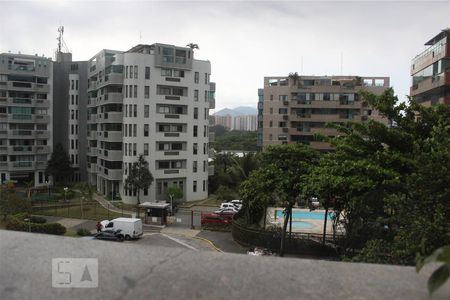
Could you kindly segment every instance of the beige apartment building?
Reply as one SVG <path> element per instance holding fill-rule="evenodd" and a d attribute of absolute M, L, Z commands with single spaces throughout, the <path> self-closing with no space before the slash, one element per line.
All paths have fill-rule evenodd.
<path fill-rule="evenodd" d="M 372 119 L 388 123 L 388 120 L 384 118 L 375 110 L 357 93 L 362 89 L 377 94 L 383 93 L 389 86 L 389 77 L 330 76 L 298 76 L 297 78 L 281 77 L 264 77 L 264 88 L 259 90 L 258 114 L 259 145 L 263 147 L 274 144 L 305 143 L 318 150 L 327 151 L 332 149 L 328 143 L 317 140 L 314 134 L 320 134 L 332 137 L 337 134 L 337 130 L 325 127 L 327 123 L 337 123 L 343 124 L 348 121 L 357 122 L 363 122 Z"/>
<path fill-rule="evenodd" d="M 427 49 L 420 53 L 413 59 L 411 68 L 412 84 L 410 94 L 417 102 L 427 106 L 438 103 L 443 104 L 450 105 L 450 29 L 444 29 L 426 43 Z"/>

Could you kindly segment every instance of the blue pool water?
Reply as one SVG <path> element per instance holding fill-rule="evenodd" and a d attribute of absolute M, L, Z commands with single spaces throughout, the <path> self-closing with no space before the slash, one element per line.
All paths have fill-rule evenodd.
<path fill-rule="evenodd" d="M 292 224 L 292 228 L 299 229 L 310 229 L 314 227 L 314 225 L 308 222 L 298 221 L 293 221 Z"/>
<path fill-rule="evenodd" d="M 324 212 L 310 211 L 312 212 L 304 211 L 293 211 L 292 215 L 293 219 L 304 219 L 319 220 L 323 220 L 324 218 Z M 283 211 L 279 210 L 277 210 L 276 214 L 277 218 L 284 218 Z M 328 217 L 327 220 L 331 220 L 334 215 L 334 213 L 328 213 Z"/>

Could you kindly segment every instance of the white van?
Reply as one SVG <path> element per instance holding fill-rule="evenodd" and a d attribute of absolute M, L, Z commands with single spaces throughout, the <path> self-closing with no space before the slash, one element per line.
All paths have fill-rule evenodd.
<path fill-rule="evenodd" d="M 142 220 L 138 218 L 126 218 L 120 217 L 122 218 L 117 218 L 110 221 L 105 225 L 103 225 L 107 222 L 103 221 L 101 222 L 103 227 L 102 230 L 120 230 L 126 240 L 138 238 L 143 235 L 143 229 Z"/>

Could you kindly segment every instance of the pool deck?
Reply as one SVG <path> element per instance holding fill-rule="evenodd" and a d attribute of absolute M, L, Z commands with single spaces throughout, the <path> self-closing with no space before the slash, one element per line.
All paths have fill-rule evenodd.
<path fill-rule="evenodd" d="M 302 218 L 300 219 L 293 218 L 293 222 L 297 221 L 301 221 L 310 223 L 313 227 L 308 229 L 308 228 L 292 228 L 292 232 L 314 233 L 323 234 L 323 220 L 318 220 Z M 276 217 L 276 211 L 283 211 L 283 207 L 270 207 L 267 211 L 266 226 L 274 226 L 272 225 L 283 227 L 284 217 Z M 327 224 L 327 228 L 326 233 L 329 234 L 333 233 L 332 225 L 332 221 L 328 219 Z M 311 212 L 309 209 L 305 209 L 293 208 L 293 212 L 299 211 L 304 212 Z M 313 212 L 325 213 L 325 210 L 314 210 Z M 289 223 L 288 225 L 288 231 L 289 229 Z"/>

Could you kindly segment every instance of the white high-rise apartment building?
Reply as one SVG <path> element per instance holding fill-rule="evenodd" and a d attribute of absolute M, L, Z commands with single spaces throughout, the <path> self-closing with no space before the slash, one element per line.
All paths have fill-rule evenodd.
<path fill-rule="evenodd" d="M 88 175 L 90 183 L 96 185 L 98 191 L 109 197 L 120 195 L 124 203 L 137 203 L 137 191 L 125 189 L 124 184 L 132 164 L 137 161 L 138 155 L 143 154 L 148 162 L 154 181 L 149 190 L 141 191 L 140 202 L 167 199 L 165 191 L 169 186 L 177 186 L 183 190 L 184 199 L 188 201 L 202 199 L 208 197 L 208 166 L 209 132 L 209 109 L 214 107 L 215 84 L 209 81 L 211 66 L 209 61 L 195 60 L 193 50 L 189 48 L 162 44 L 151 45 L 138 45 L 125 52 L 108 50 L 102 50 L 89 61 L 88 104 Z"/>
<path fill-rule="evenodd" d="M 53 91 L 53 72 L 51 59 L 30 55 L 2 53 L 0 57 L 0 182 L 11 181 L 21 184 L 26 184 L 33 182 L 35 186 L 46 185 L 47 178 L 45 171 L 53 147 L 52 138 L 52 129 L 53 117 L 52 113 Z"/>

